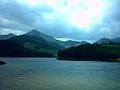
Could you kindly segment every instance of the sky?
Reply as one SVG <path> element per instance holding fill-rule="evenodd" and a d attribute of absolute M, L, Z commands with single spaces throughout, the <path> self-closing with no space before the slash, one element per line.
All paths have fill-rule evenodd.
<path fill-rule="evenodd" d="M 91 42 L 99 39 L 104 37 L 105 38 L 113 38 L 120 37 L 120 4 L 120 0 L 0 0 L 0 34 L 6 34 L 11 33 L 19 35 L 23 34 L 32 30 L 33 29 L 35 29 L 41 32 L 52 36 L 55 38 L 62 40 L 70 40 L 68 39 L 81 41 L 84 40 L 91 41 Z"/>

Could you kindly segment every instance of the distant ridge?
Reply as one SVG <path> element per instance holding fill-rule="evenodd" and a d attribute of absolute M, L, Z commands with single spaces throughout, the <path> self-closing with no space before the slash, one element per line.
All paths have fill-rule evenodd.
<path fill-rule="evenodd" d="M 100 44 L 105 45 L 118 44 L 118 43 L 110 39 L 106 38 L 102 38 L 100 39 L 93 44 Z"/>
<path fill-rule="evenodd" d="M 80 41 L 82 42 L 69 40 L 67 41 L 58 41 L 59 44 L 67 48 L 74 46 L 85 44 L 89 44 L 88 43 L 87 41 Z"/>
<path fill-rule="evenodd" d="M 120 37 L 112 39 L 112 41 L 117 42 L 115 43 L 120 43 Z"/>
<path fill-rule="evenodd" d="M 0 40 L 6 40 L 16 36 L 17 35 L 15 35 L 11 33 L 10 33 L 6 35 L 0 35 Z"/>

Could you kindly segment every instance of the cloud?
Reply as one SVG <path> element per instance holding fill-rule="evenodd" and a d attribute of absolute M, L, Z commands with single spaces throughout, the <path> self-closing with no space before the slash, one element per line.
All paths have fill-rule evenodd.
<path fill-rule="evenodd" d="M 78 40 L 95 40 L 104 37 L 112 38 L 120 36 L 120 10 L 119 12 L 120 5 L 119 7 L 120 0 L 93 0 L 93 2 L 90 0 L 44 0 L 0 0 L 0 34 L 5 34 L 9 32 L 12 32 L 16 34 L 21 34 L 29 31 L 33 29 L 36 29 L 44 33 L 51 35 L 56 38 L 64 38 Z M 95 5 L 92 5 L 96 3 L 98 6 L 96 10 L 94 6 Z"/>
<path fill-rule="evenodd" d="M 24 31 L 18 30 L 14 29 L 16 30 L 12 29 L 11 31 L 11 29 L 7 29 L 3 28 L 0 33 L 0 34 L 5 35 L 11 33 L 15 34 L 16 35 L 20 35 L 26 33 Z"/>
<path fill-rule="evenodd" d="M 102 35 L 102 36 L 110 38 L 117 37 L 119 37 L 120 35 L 120 22 L 114 21 L 113 21 L 109 23 L 100 29 L 100 31 Z"/>

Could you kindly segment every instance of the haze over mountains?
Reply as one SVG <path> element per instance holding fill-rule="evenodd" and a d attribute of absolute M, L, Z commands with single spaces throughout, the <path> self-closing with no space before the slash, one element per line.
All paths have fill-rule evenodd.
<path fill-rule="evenodd" d="M 83 41 L 81 42 L 69 40 L 70 41 L 61 41 L 56 39 L 51 36 L 40 32 L 36 30 L 33 30 L 25 34 L 17 36 L 13 34 L 4 35 L 0 35 L 0 54 L 1 58 L 3 55 L 3 57 L 7 56 L 11 57 L 9 56 L 15 57 L 13 56 L 18 57 L 50 57 L 57 56 L 58 51 L 60 50 L 64 50 L 65 48 L 69 48 L 69 47 L 81 45 L 86 44 L 91 44 L 86 41 Z M 112 39 L 112 40 L 104 38 L 103 38 L 99 40 L 94 43 L 95 44 L 116 44 L 120 43 L 120 38 Z"/>

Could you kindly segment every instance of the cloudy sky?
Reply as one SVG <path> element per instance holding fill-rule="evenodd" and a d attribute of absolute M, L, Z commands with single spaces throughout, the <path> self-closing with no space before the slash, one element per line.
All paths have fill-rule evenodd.
<path fill-rule="evenodd" d="M 93 41 L 98 39 L 102 37 L 112 38 L 119 37 L 120 35 L 120 0 L 0 0 L 0 34 L 4 34 L 13 33 L 19 35 L 27 32 L 33 29 L 37 29 L 41 32 L 48 34 L 56 38 L 66 40 L 66 39 L 81 40 L 79 41 L 84 40 Z"/>

